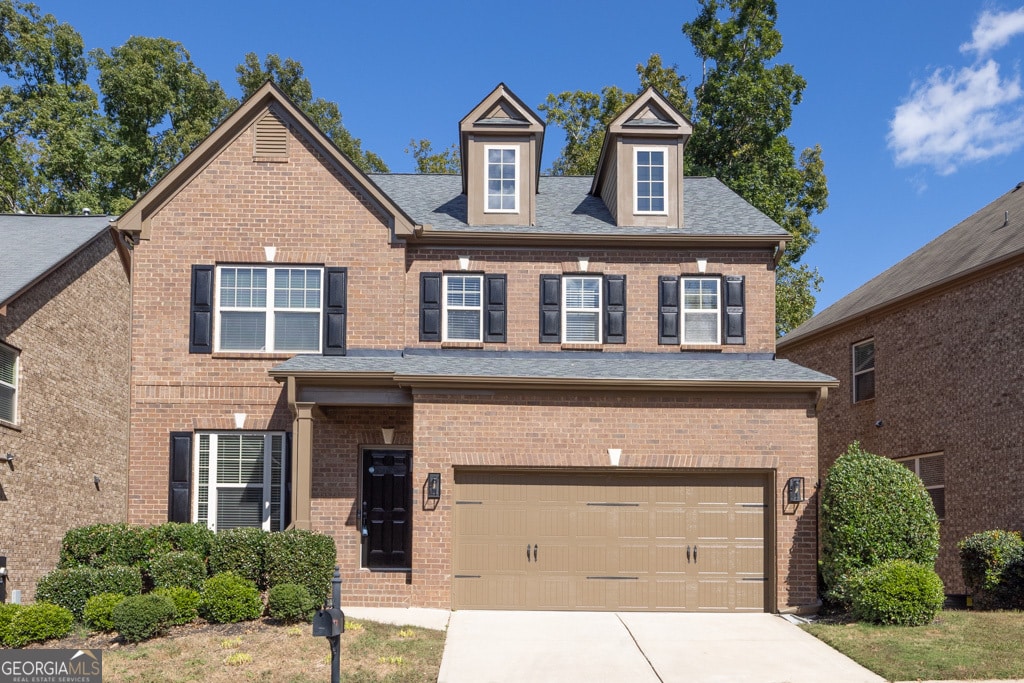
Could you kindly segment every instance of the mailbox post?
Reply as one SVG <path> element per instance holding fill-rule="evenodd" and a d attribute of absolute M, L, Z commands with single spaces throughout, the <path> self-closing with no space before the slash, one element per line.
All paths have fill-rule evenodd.
<path fill-rule="evenodd" d="M 345 619 L 344 614 L 340 608 L 340 599 L 341 585 L 340 568 L 336 565 L 332 582 L 332 597 L 331 606 L 318 610 L 314 615 L 312 626 L 312 635 L 328 638 L 331 650 L 331 683 L 340 683 L 340 639 L 345 630 Z"/>

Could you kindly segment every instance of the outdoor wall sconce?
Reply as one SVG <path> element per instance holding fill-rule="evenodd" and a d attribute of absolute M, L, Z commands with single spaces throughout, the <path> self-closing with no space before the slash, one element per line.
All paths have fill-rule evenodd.
<path fill-rule="evenodd" d="M 428 500 L 439 500 L 441 496 L 441 473 L 433 472 L 428 474 L 426 486 L 426 494 Z"/>
<path fill-rule="evenodd" d="M 0 556 L 0 603 L 6 602 L 6 585 L 8 573 L 7 564 L 7 556 Z"/>
<path fill-rule="evenodd" d="M 395 428 L 381 428 L 382 439 L 385 445 L 392 445 L 394 442 Z"/>
<path fill-rule="evenodd" d="M 805 501 L 804 494 L 804 485 L 805 479 L 802 477 L 790 477 L 787 482 L 787 503 L 792 504 L 798 504 Z"/>

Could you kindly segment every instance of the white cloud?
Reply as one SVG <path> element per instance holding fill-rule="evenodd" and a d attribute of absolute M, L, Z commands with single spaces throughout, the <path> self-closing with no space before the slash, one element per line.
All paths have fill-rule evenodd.
<path fill-rule="evenodd" d="M 1024 6 L 1013 11 L 1001 12 L 984 11 L 979 18 L 972 32 L 972 39 L 970 43 L 965 43 L 960 46 L 961 52 L 976 51 L 980 57 L 1004 46 L 1015 36 L 1024 33 Z"/>

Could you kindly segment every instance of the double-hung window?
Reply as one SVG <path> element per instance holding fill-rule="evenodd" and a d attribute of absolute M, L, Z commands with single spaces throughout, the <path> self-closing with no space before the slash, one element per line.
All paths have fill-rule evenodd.
<path fill-rule="evenodd" d="M 634 204 L 635 214 L 666 214 L 666 148 L 636 148 L 635 153 L 635 179 L 636 177 Z"/>
<path fill-rule="evenodd" d="M 945 518 L 944 453 L 941 452 L 896 459 L 902 464 L 912 471 L 920 478 L 932 500 L 937 517 L 941 520 Z"/>
<path fill-rule="evenodd" d="M 565 276 L 562 283 L 563 325 L 562 338 L 564 343 L 599 343 L 602 339 L 601 325 L 602 321 L 602 276 Z"/>
<path fill-rule="evenodd" d="M 445 303 L 443 310 L 444 321 L 443 326 L 444 334 L 443 341 L 455 341 L 478 342 L 482 341 L 483 327 L 483 275 L 467 275 L 445 274 L 444 279 Z"/>
<path fill-rule="evenodd" d="M 241 527 L 253 527 L 276 532 L 283 528 L 285 504 L 284 495 L 285 454 L 286 442 L 284 433 L 223 432 L 197 434 L 196 459 L 195 521 L 215 531 Z"/>
<path fill-rule="evenodd" d="M 518 154 L 518 148 L 513 146 L 487 146 L 485 150 L 486 158 L 486 212 L 497 212 L 514 213 L 518 211 L 518 177 L 519 173 Z"/>
<path fill-rule="evenodd" d="M 0 421 L 15 423 L 17 416 L 17 409 L 18 353 L 12 348 L 0 343 Z"/>
<path fill-rule="evenodd" d="M 322 269 L 305 267 L 220 266 L 217 271 L 218 351 L 319 352 L 321 340 L 321 323 Z"/>
<path fill-rule="evenodd" d="M 875 344 L 873 339 L 852 345 L 852 353 L 853 401 L 857 402 L 875 398 Z"/>
<path fill-rule="evenodd" d="M 721 331 L 720 278 L 682 278 L 682 344 L 719 344 Z"/>

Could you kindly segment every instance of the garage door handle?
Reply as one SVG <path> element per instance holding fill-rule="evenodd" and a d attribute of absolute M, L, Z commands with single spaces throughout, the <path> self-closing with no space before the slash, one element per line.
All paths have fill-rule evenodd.
<path fill-rule="evenodd" d="M 695 545 L 693 549 L 693 553 L 694 563 L 698 562 L 697 561 L 697 555 L 698 549 L 696 545 Z"/>
<path fill-rule="evenodd" d="M 538 548 L 536 544 L 534 544 L 533 549 L 533 557 L 535 563 L 537 560 L 537 550 Z"/>
<path fill-rule="evenodd" d="M 687 562 L 690 563 L 691 559 L 691 550 L 689 544 L 686 548 L 686 554 Z"/>
<path fill-rule="evenodd" d="M 529 564 L 530 561 L 530 548 L 531 548 L 530 544 L 527 544 L 526 549 L 526 557 Z"/>

